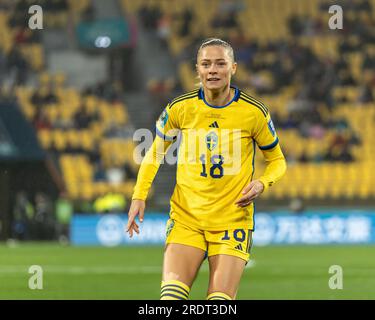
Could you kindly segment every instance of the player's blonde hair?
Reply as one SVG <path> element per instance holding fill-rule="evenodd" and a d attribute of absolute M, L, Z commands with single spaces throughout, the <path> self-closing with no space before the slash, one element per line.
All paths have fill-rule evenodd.
<path fill-rule="evenodd" d="M 234 52 L 232 46 L 227 42 L 221 39 L 217 38 L 207 38 L 209 39 L 205 39 L 200 46 L 197 53 L 197 61 L 201 50 L 206 47 L 211 46 L 219 46 L 223 47 L 227 50 L 228 54 L 232 61 L 233 62 L 235 61 L 234 56 Z"/>

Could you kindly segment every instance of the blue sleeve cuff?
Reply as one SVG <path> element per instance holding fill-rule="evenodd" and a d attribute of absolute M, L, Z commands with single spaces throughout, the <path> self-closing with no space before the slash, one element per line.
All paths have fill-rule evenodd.
<path fill-rule="evenodd" d="M 275 141 L 272 143 L 268 145 L 264 146 L 258 146 L 260 150 L 268 150 L 273 148 L 277 145 L 279 141 L 278 136 Z"/>

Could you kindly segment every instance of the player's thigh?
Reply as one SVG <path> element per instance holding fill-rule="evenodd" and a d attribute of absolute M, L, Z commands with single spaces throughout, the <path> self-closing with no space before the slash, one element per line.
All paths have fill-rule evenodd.
<path fill-rule="evenodd" d="M 207 248 L 207 244 L 202 231 L 190 227 L 171 219 L 167 222 L 166 235 L 166 246 L 164 255 L 163 272 L 163 281 L 170 280 L 178 280 L 183 282 L 190 287 L 194 280 L 205 255 Z"/>
<path fill-rule="evenodd" d="M 242 274 L 246 264 L 246 261 L 239 257 L 225 254 L 220 254 L 209 257 L 209 262 L 210 276 L 209 283 L 208 294 L 215 292 L 222 292 L 227 294 L 234 299 L 235 299 L 239 285 Z"/>
<path fill-rule="evenodd" d="M 182 282 L 191 287 L 194 280 L 201 265 L 205 255 L 205 251 L 199 248 L 187 245 L 176 243 L 170 243 L 166 245 L 164 256 L 163 268 L 162 277 L 162 281 L 173 280 L 178 280 Z"/>
<path fill-rule="evenodd" d="M 210 271 L 210 276 L 209 293 L 216 292 L 223 292 L 235 298 L 243 271 L 246 264 L 250 257 L 250 250 L 252 243 L 252 231 L 243 229 L 228 229 L 230 230 L 216 231 L 207 231 L 205 234 L 208 244 L 208 251 Z"/>

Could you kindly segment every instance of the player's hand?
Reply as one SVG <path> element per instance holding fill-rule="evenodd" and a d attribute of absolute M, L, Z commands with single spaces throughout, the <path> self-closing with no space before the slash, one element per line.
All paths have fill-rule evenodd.
<path fill-rule="evenodd" d="M 135 220 L 136 216 L 139 215 L 139 220 L 142 224 L 144 217 L 145 205 L 145 201 L 143 200 L 133 199 L 135 200 L 132 200 L 130 208 L 128 214 L 128 223 L 126 228 L 126 232 L 128 232 L 131 239 L 133 235 L 133 231 L 135 231 L 138 235 L 139 233 L 139 227 Z"/>
<path fill-rule="evenodd" d="M 245 207 L 251 204 L 253 200 L 259 196 L 263 191 L 264 190 L 264 186 L 262 182 L 258 180 L 254 180 L 248 185 L 243 189 L 242 194 L 243 196 L 238 200 L 234 203 L 239 207 Z"/>

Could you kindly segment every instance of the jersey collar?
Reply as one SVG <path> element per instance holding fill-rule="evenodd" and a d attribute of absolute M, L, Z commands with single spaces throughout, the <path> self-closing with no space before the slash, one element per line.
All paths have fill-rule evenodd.
<path fill-rule="evenodd" d="M 199 90 L 198 94 L 198 98 L 203 100 L 204 103 L 208 106 L 212 108 L 224 108 L 228 106 L 234 101 L 238 101 L 240 95 L 240 91 L 237 87 L 233 86 L 230 87 L 235 89 L 235 93 L 233 98 L 226 104 L 222 106 L 217 106 L 209 104 L 205 99 L 204 95 L 204 91 L 202 87 Z"/>

